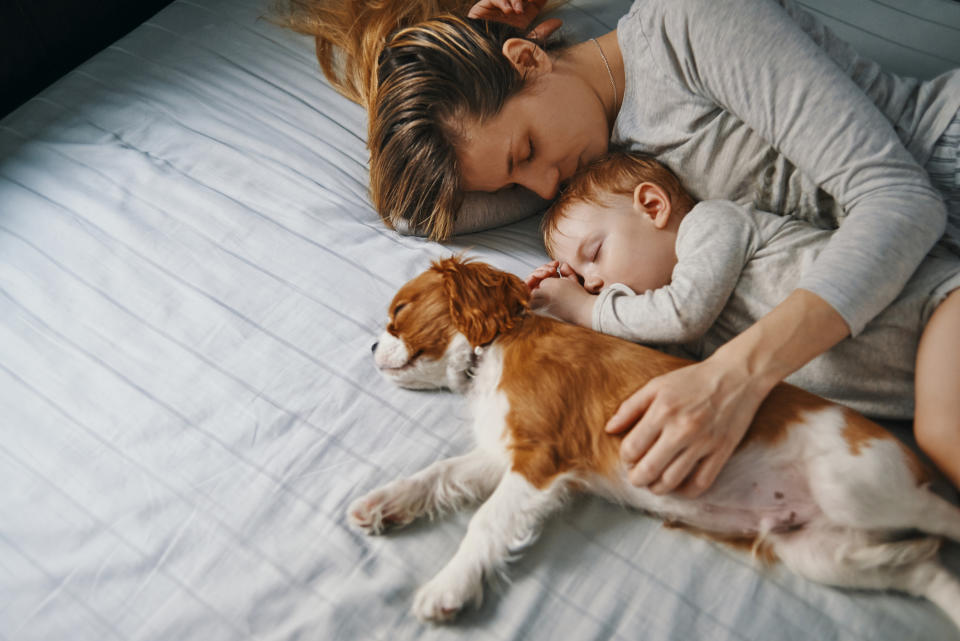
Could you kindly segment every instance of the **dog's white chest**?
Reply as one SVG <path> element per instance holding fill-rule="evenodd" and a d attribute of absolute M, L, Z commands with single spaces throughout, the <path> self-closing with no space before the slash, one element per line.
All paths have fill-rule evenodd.
<path fill-rule="evenodd" d="M 502 373 L 502 353 L 495 346 L 486 350 L 477 368 L 471 388 L 468 394 L 468 400 L 474 420 L 473 428 L 475 442 L 479 448 L 505 456 L 507 443 L 506 422 L 509 405 L 506 395 L 498 389 Z"/>

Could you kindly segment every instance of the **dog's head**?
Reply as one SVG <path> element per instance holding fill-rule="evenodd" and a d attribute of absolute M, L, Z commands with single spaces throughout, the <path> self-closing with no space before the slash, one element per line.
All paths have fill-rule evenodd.
<path fill-rule="evenodd" d="M 389 307 L 387 327 L 373 347 L 375 363 L 383 375 L 402 387 L 418 389 L 450 388 L 458 391 L 465 384 L 475 348 L 487 345 L 499 335 L 512 329 L 528 309 L 529 293 L 524 283 L 516 276 L 493 268 L 486 264 L 456 257 L 435 261 L 428 270 L 410 281 L 399 290 Z"/>

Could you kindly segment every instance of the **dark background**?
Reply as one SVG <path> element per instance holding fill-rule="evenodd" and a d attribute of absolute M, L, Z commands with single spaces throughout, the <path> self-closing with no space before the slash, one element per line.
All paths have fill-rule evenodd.
<path fill-rule="evenodd" d="M 42 89 L 91 56 L 109 45 L 166 6 L 172 0 L 95 0 L 91 2 L 64 0 L 0 0 L 0 117 L 8 113 Z"/>

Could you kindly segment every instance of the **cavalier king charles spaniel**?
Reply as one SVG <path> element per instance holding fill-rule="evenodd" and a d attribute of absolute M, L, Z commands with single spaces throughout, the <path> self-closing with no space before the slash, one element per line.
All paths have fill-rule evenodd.
<path fill-rule="evenodd" d="M 402 387 L 414 389 L 448 388 L 465 394 L 472 410 L 475 447 L 468 453 L 435 463 L 413 476 L 394 481 L 356 500 L 347 510 L 350 523 L 372 535 L 417 519 L 481 502 L 456 553 L 441 571 L 415 594 L 413 612 L 422 620 L 445 621 L 482 597 L 484 577 L 502 570 L 517 551 L 534 540 L 543 524 L 572 493 L 587 492 L 659 517 L 667 523 L 752 550 L 754 555 L 767 562 L 778 560 L 798 575 L 829 585 L 876 590 L 895 589 L 931 599 L 960 627 L 960 584 L 937 558 L 941 536 L 960 541 L 960 510 L 928 489 L 932 475 L 916 456 L 883 428 L 853 411 L 783 383 L 774 389 L 759 410 L 749 431 L 712 486 L 698 498 L 657 494 L 629 483 L 618 450 L 621 437 L 605 433 L 604 426 L 623 400 L 649 380 L 689 362 L 655 350 L 530 312 L 528 288 L 519 278 L 481 263 L 455 257 L 438 261 L 400 289 L 390 305 L 387 327 L 373 348 L 375 364 L 384 377 Z"/>

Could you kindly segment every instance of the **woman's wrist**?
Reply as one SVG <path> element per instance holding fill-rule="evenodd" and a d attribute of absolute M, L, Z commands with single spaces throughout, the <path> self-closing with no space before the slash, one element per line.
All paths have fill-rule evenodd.
<path fill-rule="evenodd" d="M 717 350 L 710 358 L 732 375 L 741 378 L 748 387 L 762 398 L 778 383 L 813 359 L 831 348 L 849 335 L 849 328 L 841 315 L 820 297 L 810 291 L 799 289 L 793 292 L 779 305 L 749 328 Z"/>

